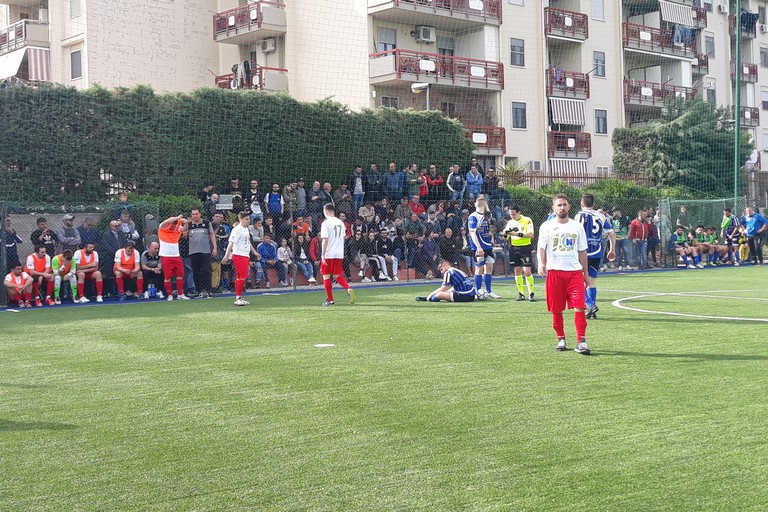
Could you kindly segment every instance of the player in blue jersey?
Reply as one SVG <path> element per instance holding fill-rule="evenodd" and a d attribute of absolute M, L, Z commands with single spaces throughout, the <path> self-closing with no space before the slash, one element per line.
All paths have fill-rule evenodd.
<path fill-rule="evenodd" d="M 763 265 L 762 241 L 763 234 L 768 228 L 768 220 L 761 214 L 755 211 L 754 207 L 748 205 L 745 210 L 745 214 L 741 221 L 741 225 L 745 227 L 746 234 L 749 247 L 749 255 L 754 265 Z"/>
<path fill-rule="evenodd" d="M 609 261 L 614 261 L 615 255 L 616 236 L 612 228 L 612 221 L 594 209 L 594 196 L 590 194 L 583 194 L 581 200 L 581 209 L 573 219 L 582 224 L 586 233 L 588 245 L 587 253 L 588 263 L 588 276 L 586 280 L 585 296 L 587 308 L 586 319 L 595 318 L 599 309 L 596 304 L 596 298 L 597 292 L 595 284 L 603 252 L 603 232 L 608 235 L 610 245 L 607 257 Z"/>
<path fill-rule="evenodd" d="M 481 194 L 475 199 L 475 211 L 467 218 L 470 247 L 473 253 L 474 275 L 475 286 L 478 296 L 484 295 L 492 299 L 502 298 L 493 292 L 491 286 L 491 278 L 495 261 L 493 254 L 493 241 L 490 232 L 490 214 L 485 196 Z M 483 283 L 485 284 L 485 293 L 481 290 Z"/>
<path fill-rule="evenodd" d="M 471 302 L 475 300 L 476 294 L 476 289 L 473 280 L 465 273 L 459 269 L 452 267 L 449 261 L 442 260 L 438 267 L 443 276 L 443 281 L 441 286 L 427 296 L 417 296 L 415 300 L 420 301 L 438 302 L 442 300 L 450 302 Z"/>

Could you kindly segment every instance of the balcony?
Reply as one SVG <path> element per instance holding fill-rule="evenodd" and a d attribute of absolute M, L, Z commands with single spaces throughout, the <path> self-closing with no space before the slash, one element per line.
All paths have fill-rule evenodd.
<path fill-rule="evenodd" d="M 695 88 L 648 82 L 637 80 L 626 79 L 624 82 L 624 102 L 628 105 L 654 106 L 663 107 L 668 98 L 694 99 L 696 92 Z"/>
<path fill-rule="evenodd" d="M 551 158 L 575 158 L 582 159 L 591 158 L 591 134 L 583 132 L 548 132 L 547 136 L 548 140 L 548 156 Z"/>
<path fill-rule="evenodd" d="M 749 128 L 758 127 L 760 123 L 759 114 L 759 108 L 755 107 L 740 107 L 740 124 L 742 128 Z"/>
<path fill-rule="evenodd" d="M 692 65 L 692 71 L 694 74 L 705 75 L 709 73 L 709 67 L 708 56 L 705 54 L 697 54 L 694 58 Z"/>
<path fill-rule="evenodd" d="M 506 150 L 506 136 L 504 127 L 484 126 L 465 126 L 467 139 L 471 140 L 476 146 L 474 154 L 487 155 L 493 155 L 500 156 L 505 154 Z"/>
<path fill-rule="evenodd" d="M 286 23 L 285 4 L 276 2 L 258 0 L 248 4 L 214 14 L 213 19 L 213 35 L 214 41 L 232 44 L 252 44 L 261 39 L 278 36 L 286 33 Z"/>
<path fill-rule="evenodd" d="M 502 63 L 469 58 L 448 56 L 407 50 L 393 49 L 369 55 L 369 62 L 370 84 L 392 83 L 397 81 L 418 82 L 424 82 L 432 84 L 496 91 L 502 90 L 504 85 L 503 68 Z"/>
<path fill-rule="evenodd" d="M 8 53 L 27 46 L 32 46 L 48 48 L 50 46 L 49 29 L 48 23 L 29 20 L 21 20 L 0 30 L 0 55 Z"/>
<path fill-rule="evenodd" d="M 692 10 L 693 11 L 694 27 L 700 29 L 707 28 L 707 12 L 706 8 L 702 7 L 693 7 Z"/>
<path fill-rule="evenodd" d="M 500 25 L 502 21 L 502 0 L 368 0 L 368 14 L 379 20 L 412 25 L 438 25 L 443 29 L 449 31 L 463 30 L 477 28 L 483 25 Z"/>
<path fill-rule="evenodd" d="M 743 39 L 752 39 L 756 38 L 757 22 L 756 24 L 757 17 L 754 22 L 748 18 L 746 19 L 742 18 L 742 20 L 739 24 L 741 27 L 741 34 Z M 729 17 L 729 34 L 734 38 L 736 34 L 736 16 L 732 14 Z"/>
<path fill-rule="evenodd" d="M 550 96 L 579 99 L 586 99 L 590 97 L 589 75 L 583 73 L 563 70 L 556 68 L 550 68 L 546 70 L 547 90 L 547 95 Z"/>
<path fill-rule="evenodd" d="M 754 64 L 742 62 L 741 65 L 741 81 L 747 83 L 756 83 L 758 80 L 758 66 Z M 736 80 L 736 65 L 734 61 L 731 61 L 731 80 Z"/>
<path fill-rule="evenodd" d="M 679 57 L 694 58 L 695 54 L 695 40 L 684 42 L 675 42 L 672 32 L 667 30 L 624 22 L 622 26 L 624 48 L 656 53 L 658 54 Z"/>
<path fill-rule="evenodd" d="M 251 62 L 251 73 L 249 74 L 244 71 L 237 73 L 231 73 L 215 77 L 215 86 L 223 89 L 246 90 L 285 91 L 288 87 L 287 74 L 288 70 L 283 68 L 276 68 L 259 66 Z"/>
<path fill-rule="evenodd" d="M 582 41 L 587 40 L 589 35 L 588 18 L 586 14 L 548 7 L 543 10 L 545 10 L 545 35 L 550 36 L 560 37 Z"/>

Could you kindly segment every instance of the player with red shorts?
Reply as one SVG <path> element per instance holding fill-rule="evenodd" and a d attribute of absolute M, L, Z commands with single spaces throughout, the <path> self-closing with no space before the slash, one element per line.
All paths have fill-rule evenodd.
<path fill-rule="evenodd" d="M 33 279 L 24 271 L 21 264 L 16 264 L 5 277 L 4 284 L 9 301 L 17 301 L 20 308 L 27 308 L 32 306 L 30 300 L 32 292 Z"/>
<path fill-rule="evenodd" d="M 335 208 L 333 204 L 329 203 L 324 206 L 325 221 L 322 223 L 320 232 L 321 244 L 321 272 L 327 296 L 327 300 L 323 302 L 323 306 L 330 306 L 335 305 L 332 290 L 332 283 L 333 279 L 346 290 L 351 304 L 355 304 L 355 294 L 344 277 L 343 265 L 344 251 L 344 241 L 346 234 L 346 228 L 343 222 L 335 216 Z"/>
<path fill-rule="evenodd" d="M 258 260 L 260 256 L 253 247 L 248 227 L 250 222 L 250 214 L 247 212 L 242 212 L 238 214 L 239 224 L 232 229 L 226 251 L 220 263 L 227 264 L 231 258 L 236 277 L 235 282 L 235 294 L 236 296 L 234 304 L 237 306 L 245 306 L 250 303 L 242 298 L 247 278 L 249 274 L 249 268 L 250 262 L 249 257 L 252 252 Z"/>
<path fill-rule="evenodd" d="M 78 303 L 86 303 L 91 302 L 84 295 L 85 280 L 91 280 L 95 281 L 97 292 L 96 302 L 103 302 L 102 291 L 103 293 L 103 278 L 99 268 L 99 255 L 94 249 L 94 243 L 86 243 L 83 249 L 77 251 L 74 256 L 76 266 L 77 284 L 79 298 Z"/>
<path fill-rule="evenodd" d="M 182 259 L 180 255 L 178 242 L 181 236 L 187 229 L 187 220 L 181 215 L 175 217 L 171 217 L 162 222 L 158 228 L 158 235 L 160 246 L 159 253 L 164 275 L 164 284 L 166 289 L 168 302 L 173 300 L 173 292 L 172 279 L 176 278 L 177 299 L 190 300 L 184 293 L 184 267 Z"/>
<path fill-rule="evenodd" d="M 585 283 L 588 276 L 587 250 L 588 246 L 586 235 L 582 224 L 568 217 L 570 206 L 567 198 L 563 193 L 553 197 L 553 210 L 556 216 L 541 225 L 538 245 L 539 275 L 546 276 L 546 296 L 548 309 L 552 314 L 553 326 L 558 339 L 557 350 L 563 351 L 567 350 L 563 319 L 563 311 L 567 308 L 574 309 L 574 321 L 578 342 L 574 351 L 587 356 L 590 352 L 585 338 L 587 323 L 586 318 Z"/>

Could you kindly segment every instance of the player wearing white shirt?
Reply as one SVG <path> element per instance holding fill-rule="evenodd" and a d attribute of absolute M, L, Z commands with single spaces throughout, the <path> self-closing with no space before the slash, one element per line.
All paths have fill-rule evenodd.
<path fill-rule="evenodd" d="M 557 350 L 563 351 L 567 350 L 563 319 L 563 310 L 567 307 L 575 310 L 574 319 L 578 342 L 574 351 L 587 356 L 590 352 L 585 339 L 587 323 L 585 312 L 585 284 L 588 274 L 587 251 L 587 239 L 583 224 L 568 218 L 570 206 L 567 198 L 563 193 L 553 197 L 553 211 L 557 214 L 554 218 L 543 223 L 540 229 L 538 247 L 539 275 L 546 276 L 546 296 L 548 309 L 552 315 L 553 326 L 558 339 Z"/>
<path fill-rule="evenodd" d="M 31 298 L 33 279 L 23 269 L 22 265 L 18 264 L 11 268 L 10 272 L 4 277 L 4 285 L 6 289 L 6 293 L 9 301 L 17 301 L 20 308 L 26 308 L 31 307 L 30 296 Z"/>
<path fill-rule="evenodd" d="M 232 229 L 226 251 L 221 262 L 223 264 L 228 264 L 231 255 L 232 264 L 235 270 L 236 279 L 235 282 L 235 290 L 236 298 L 234 304 L 237 306 L 244 306 L 250 303 L 242 298 L 242 297 L 249 271 L 249 256 L 252 251 L 258 260 L 258 253 L 253 248 L 248 227 L 250 223 L 250 215 L 246 212 L 242 212 L 238 214 L 239 224 Z"/>
<path fill-rule="evenodd" d="M 343 267 L 344 249 L 344 239 L 346 235 L 346 228 L 343 222 L 335 216 L 335 206 L 331 203 L 327 203 L 323 210 L 325 218 L 321 226 L 320 236 L 321 240 L 321 272 L 327 296 L 327 300 L 323 302 L 323 306 L 331 306 L 335 304 L 332 291 L 332 283 L 333 279 L 346 290 L 351 305 L 355 303 L 355 294 L 344 277 Z"/>

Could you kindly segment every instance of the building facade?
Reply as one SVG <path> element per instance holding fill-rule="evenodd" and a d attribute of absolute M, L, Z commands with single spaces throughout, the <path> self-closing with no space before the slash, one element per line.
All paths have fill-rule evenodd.
<path fill-rule="evenodd" d="M 135 0 L 128 4 L 114 0 L 15 0 L 0 11 L 0 79 L 14 76 L 26 81 L 49 80 L 84 88 L 94 84 L 110 87 L 147 83 L 162 91 L 187 91 L 205 86 L 285 92 L 302 101 L 332 98 L 354 109 L 377 107 L 436 109 L 463 122 L 485 165 L 511 163 L 555 177 L 611 173 L 613 128 L 639 126 L 664 116 L 667 98 L 699 96 L 719 106 L 734 106 L 737 73 L 742 106 L 739 112 L 742 128 L 751 132 L 759 149 L 768 148 L 768 97 L 768 24 L 765 0 L 742 0 L 737 13 L 735 0 L 353 0 Z M 737 65 L 736 33 L 740 33 L 741 64 Z"/>

